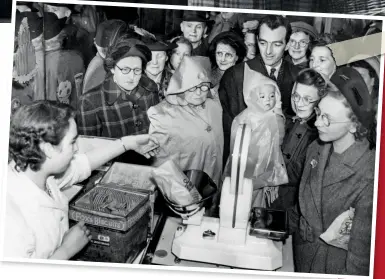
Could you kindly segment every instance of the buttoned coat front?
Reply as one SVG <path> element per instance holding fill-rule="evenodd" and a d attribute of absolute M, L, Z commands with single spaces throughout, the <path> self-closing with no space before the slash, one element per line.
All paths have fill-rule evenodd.
<path fill-rule="evenodd" d="M 298 228 L 294 235 L 294 255 L 297 272 L 360 275 L 369 275 L 371 235 L 375 159 L 375 150 L 369 150 L 369 144 L 366 140 L 362 141 L 357 141 L 343 153 L 340 161 L 332 169 L 329 175 L 324 177 L 324 173 L 331 150 L 332 143 L 322 143 L 316 139 L 308 148 L 304 170 L 301 180 L 299 191 L 299 217 Z M 318 237 L 323 233 L 340 214 L 351 208 L 355 208 L 355 214 L 353 219 L 349 242 L 347 251 L 327 244 Z"/>
<path fill-rule="evenodd" d="M 194 111 L 188 106 L 185 107 L 171 104 L 165 100 L 148 110 L 148 115 L 151 122 L 149 133 L 155 137 L 160 142 L 160 150 L 155 159 L 153 165 L 158 166 L 168 160 L 172 159 L 176 163 L 184 170 L 196 169 L 204 171 L 218 186 L 221 177 L 222 169 L 223 136 L 222 123 L 222 110 L 219 100 L 208 98 L 204 104 L 204 108 Z M 210 126 L 209 130 L 206 129 Z"/>

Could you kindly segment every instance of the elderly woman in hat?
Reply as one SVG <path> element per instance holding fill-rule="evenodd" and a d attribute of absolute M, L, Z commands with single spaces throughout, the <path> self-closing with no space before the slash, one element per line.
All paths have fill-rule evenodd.
<path fill-rule="evenodd" d="M 205 37 L 207 30 L 207 24 L 211 22 L 209 18 L 207 13 L 203 11 L 192 11 L 186 10 L 188 11 L 184 11 L 183 18 L 182 23 L 181 21 L 180 27 L 184 37 L 189 40 L 193 47 L 192 55 L 203 56 L 208 56 L 208 51 L 209 45 L 207 36 Z"/>
<path fill-rule="evenodd" d="M 166 94 L 166 99 L 156 106 L 151 107 L 148 111 L 148 115 L 151 122 L 150 130 L 150 134 L 156 138 L 159 142 L 160 146 L 159 154 L 155 157 L 154 165 L 157 166 L 168 160 L 172 159 L 176 163 L 184 170 L 194 169 L 201 170 L 208 174 L 218 185 L 221 174 L 222 168 L 223 136 L 222 123 L 222 109 L 218 100 L 214 100 L 212 96 L 210 77 L 210 60 L 206 57 L 194 56 L 192 57 L 185 57 L 171 79 Z M 190 77 L 187 79 L 183 77 Z"/>
<path fill-rule="evenodd" d="M 159 103 L 159 99 L 156 84 L 143 73 L 146 66 L 151 59 L 151 51 L 139 40 L 122 37 L 113 45 L 108 49 L 104 63 L 104 67 L 108 73 L 102 85 L 81 96 L 77 119 L 79 127 L 79 133 L 83 135 L 117 138 L 128 135 L 147 134 L 150 123 L 147 116 L 147 111 L 150 107 Z M 148 164 L 147 160 L 136 154 L 131 153 L 123 161 L 141 164 Z"/>
<path fill-rule="evenodd" d="M 297 211 L 297 229 L 294 240 L 294 250 L 296 271 L 301 272 L 359 275 L 369 276 L 374 181 L 375 159 L 375 151 L 370 149 L 369 144 L 372 140 L 368 136 L 368 131 L 373 123 L 373 117 L 370 106 L 370 97 L 365 83 L 356 70 L 348 67 L 344 67 L 337 70 L 331 79 L 336 89 L 327 91 L 327 95 L 322 98 L 315 110 L 317 118 L 315 124 L 319 134 L 319 140 L 315 141 L 309 146 L 306 157 L 305 165 L 299 189 L 299 205 Z"/>
<path fill-rule="evenodd" d="M 301 69 L 308 68 L 309 64 L 310 48 L 311 43 L 317 36 L 317 32 L 315 28 L 307 23 L 300 21 L 291 23 L 292 31 L 289 41 L 286 47 L 288 51 L 289 55 L 286 57 L 288 61 L 295 65 Z"/>
<path fill-rule="evenodd" d="M 314 69 L 320 72 L 325 75 L 329 78 L 333 75 L 337 68 L 336 61 L 331 48 L 328 45 L 332 44 L 337 42 L 334 37 L 330 34 L 324 34 L 318 37 L 314 43 L 312 47 L 311 53 L 309 61 L 309 67 Z"/>
<path fill-rule="evenodd" d="M 212 41 L 209 48 L 209 55 L 212 65 L 212 83 L 215 87 L 219 87 L 220 81 L 225 71 L 236 64 L 242 62 L 245 57 L 247 52 L 247 48 L 242 38 L 233 31 L 227 31 L 218 34 Z"/>
<path fill-rule="evenodd" d="M 164 99 L 164 91 L 166 91 L 172 74 L 165 66 L 169 58 L 167 52 L 177 47 L 176 43 L 168 43 L 161 40 L 148 37 L 144 37 L 142 40 L 146 45 L 150 49 L 152 56 L 151 60 L 146 64 L 145 74 L 152 80 L 157 84 L 159 97 L 160 101 Z"/>

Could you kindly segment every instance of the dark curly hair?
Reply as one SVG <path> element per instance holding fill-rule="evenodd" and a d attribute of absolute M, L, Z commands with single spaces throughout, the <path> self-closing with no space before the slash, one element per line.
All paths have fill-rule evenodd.
<path fill-rule="evenodd" d="M 239 63 L 243 61 L 247 53 L 247 47 L 244 42 L 242 38 L 242 37 L 233 32 L 229 31 L 227 32 L 219 33 L 213 40 L 210 45 L 209 48 L 209 57 L 213 68 L 217 68 L 218 66 L 216 60 L 216 50 L 219 43 L 221 43 L 225 45 L 229 45 L 232 49 L 234 49 L 238 58 L 236 62 L 237 63 Z"/>
<path fill-rule="evenodd" d="M 307 68 L 300 71 L 297 76 L 295 82 L 296 83 L 304 84 L 305 85 L 312 86 L 316 87 L 318 91 L 318 95 L 320 98 L 324 97 L 327 91 L 330 90 L 336 90 L 335 86 L 331 83 L 321 74 L 317 71 L 311 68 Z"/>
<path fill-rule="evenodd" d="M 256 38 L 257 39 L 258 39 L 260 31 L 261 25 L 265 24 L 272 30 L 274 30 L 282 26 L 286 29 L 285 41 L 286 45 L 291 37 L 292 31 L 291 25 L 289 20 L 281 15 L 268 15 L 264 17 L 263 17 L 259 23 L 259 24 L 255 32 Z"/>
<path fill-rule="evenodd" d="M 325 47 L 329 49 L 332 57 L 335 63 L 336 63 L 335 57 L 333 51 L 328 45 L 332 44 L 337 42 L 337 41 L 333 34 L 328 33 L 324 33 L 324 34 L 319 35 L 312 43 L 309 48 L 310 49 L 310 53 L 317 47 Z"/>
<path fill-rule="evenodd" d="M 39 143 L 46 142 L 56 146 L 60 144 L 66 133 L 69 127 L 69 120 L 75 117 L 75 111 L 68 105 L 52 101 L 38 101 L 29 105 L 25 105 L 18 108 L 12 116 L 10 124 L 9 151 L 9 161 L 12 160 L 16 163 L 16 170 L 20 171 L 25 171 L 28 167 L 34 171 L 39 171 L 46 158 L 45 154 L 40 148 Z"/>

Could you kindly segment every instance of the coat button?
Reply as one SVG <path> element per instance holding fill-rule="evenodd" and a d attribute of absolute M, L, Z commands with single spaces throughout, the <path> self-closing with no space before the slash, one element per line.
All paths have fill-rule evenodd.
<path fill-rule="evenodd" d="M 303 134 L 298 133 L 300 134 L 296 134 L 298 139 L 301 139 L 302 135 Z"/>
<path fill-rule="evenodd" d="M 286 156 L 289 160 L 291 158 L 291 154 L 286 154 Z"/>

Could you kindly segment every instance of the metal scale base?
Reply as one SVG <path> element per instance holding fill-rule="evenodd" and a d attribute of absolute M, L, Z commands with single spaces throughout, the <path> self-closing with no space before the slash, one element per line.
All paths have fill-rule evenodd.
<path fill-rule="evenodd" d="M 245 231 L 239 230 L 240 234 L 247 234 L 245 243 L 241 244 L 236 243 L 236 238 L 232 244 L 230 235 L 221 235 L 220 237 L 218 233 L 225 234 L 228 232 L 222 228 L 219 232 L 220 223 L 218 218 L 207 217 L 203 217 L 201 225 L 180 225 L 176 231 L 172 246 L 172 253 L 180 259 L 223 265 L 239 268 L 253 269 L 258 270 L 275 270 L 283 266 L 282 251 L 282 242 L 274 242 L 270 240 L 248 235 L 249 228 Z M 203 238 L 203 233 L 209 229 L 216 234 L 212 237 Z M 226 242 L 217 241 L 225 237 Z M 234 229 L 228 230 L 234 236 Z"/>

